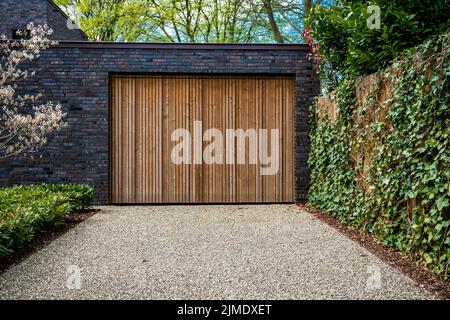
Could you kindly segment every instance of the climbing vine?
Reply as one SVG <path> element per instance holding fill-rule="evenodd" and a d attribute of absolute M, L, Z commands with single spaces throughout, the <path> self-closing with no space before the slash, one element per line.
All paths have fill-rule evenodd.
<path fill-rule="evenodd" d="M 316 107 L 312 107 L 311 152 L 309 162 L 311 170 L 311 183 L 309 203 L 332 214 L 344 223 L 348 223 L 361 230 L 373 233 L 382 242 L 418 259 L 426 266 L 446 280 L 450 278 L 450 94 L 449 86 L 450 68 L 450 32 L 429 40 L 419 47 L 408 50 L 388 68 L 373 77 L 369 92 L 365 95 L 363 100 L 359 99 L 357 90 L 360 79 L 345 78 L 334 91 L 335 107 L 339 113 L 336 119 L 319 115 Z M 386 95 L 386 87 L 391 89 Z"/>

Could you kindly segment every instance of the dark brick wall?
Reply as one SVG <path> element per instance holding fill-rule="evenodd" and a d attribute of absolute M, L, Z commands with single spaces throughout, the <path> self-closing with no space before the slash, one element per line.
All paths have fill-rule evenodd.
<path fill-rule="evenodd" d="M 167 73 L 180 74 L 184 73 L 213 74 L 294 74 L 296 79 L 296 188 L 298 201 L 304 201 L 307 195 L 308 181 L 307 159 L 308 155 L 308 107 L 319 90 L 318 81 L 312 67 L 312 63 L 306 60 L 307 46 L 279 46 L 227 47 L 218 45 L 207 48 L 203 46 L 149 45 L 145 48 L 123 44 L 109 45 L 103 48 L 95 48 L 98 44 L 84 44 L 85 48 L 74 48 L 75 44 L 62 44 L 62 47 L 49 49 L 36 63 L 35 68 L 37 76 L 24 85 L 30 93 L 42 92 L 45 99 L 60 102 L 67 115 L 69 127 L 52 136 L 35 159 L 18 158 L 0 162 L 0 185 L 39 183 L 88 183 L 94 185 L 97 191 L 97 203 L 109 203 L 109 136 L 109 77 L 111 73 Z"/>
<path fill-rule="evenodd" d="M 75 29 L 72 30 L 67 27 L 67 18 L 63 12 L 52 2 L 47 0 L 0 0 L 0 34 L 5 34 L 10 40 L 13 36 L 13 30 L 21 29 L 25 29 L 29 22 L 33 22 L 37 25 L 42 25 L 46 24 L 54 31 L 50 38 L 54 40 L 81 41 L 86 41 L 87 37 L 81 30 Z"/>
<path fill-rule="evenodd" d="M 25 29 L 28 23 L 31 22 L 42 25 L 47 23 L 47 7 L 48 3 L 47 0 L 0 0 L 0 34 L 5 34 L 10 40 L 13 36 L 13 30 L 20 29 Z"/>

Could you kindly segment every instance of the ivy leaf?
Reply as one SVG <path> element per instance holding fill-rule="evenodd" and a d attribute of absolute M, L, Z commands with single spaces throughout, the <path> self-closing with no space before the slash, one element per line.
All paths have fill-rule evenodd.
<path fill-rule="evenodd" d="M 439 211 L 443 211 L 441 210 L 449 206 L 449 199 L 447 198 L 441 197 L 437 199 L 436 204 L 437 207 Z"/>

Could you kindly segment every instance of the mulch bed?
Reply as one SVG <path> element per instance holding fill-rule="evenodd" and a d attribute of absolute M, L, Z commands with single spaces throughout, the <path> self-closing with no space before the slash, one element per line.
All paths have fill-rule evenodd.
<path fill-rule="evenodd" d="M 8 255 L 0 256 L 0 275 L 12 267 L 18 264 L 30 255 L 38 251 L 77 225 L 100 211 L 99 209 L 91 209 L 71 214 L 67 216 L 62 224 L 53 228 L 40 231 L 35 236 L 32 241 L 14 252 Z"/>
<path fill-rule="evenodd" d="M 403 256 L 397 251 L 380 243 L 373 235 L 360 232 L 347 225 L 343 224 L 328 214 L 310 206 L 302 205 L 298 207 L 310 213 L 317 218 L 331 226 L 355 241 L 381 259 L 385 261 L 392 266 L 395 267 L 425 288 L 431 292 L 436 294 L 440 299 L 450 300 L 450 282 L 447 283 L 440 279 L 428 269 L 424 267 L 416 260 L 412 257 L 408 256 Z"/>

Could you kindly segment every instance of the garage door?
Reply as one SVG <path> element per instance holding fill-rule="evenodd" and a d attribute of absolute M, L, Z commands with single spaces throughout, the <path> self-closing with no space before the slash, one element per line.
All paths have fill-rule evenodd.
<path fill-rule="evenodd" d="M 294 202 L 294 145 L 294 81 L 292 77 L 238 76 L 114 76 L 111 81 L 111 187 L 111 199 L 113 203 L 232 203 Z"/>

